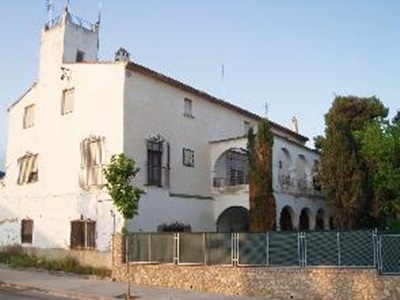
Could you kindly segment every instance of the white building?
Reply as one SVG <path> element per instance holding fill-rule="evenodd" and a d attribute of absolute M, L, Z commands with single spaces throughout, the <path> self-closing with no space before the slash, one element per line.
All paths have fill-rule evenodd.
<path fill-rule="evenodd" d="M 139 214 L 130 224 L 130 229 L 137 231 L 162 231 L 163 226 L 178 222 L 195 231 L 229 231 L 247 229 L 248 199 L 246 144 L 245 134 L 250 126 L 255 126 L 261 117 L 131 61 L 127 52 L 121 48 L 116 54 L 115 62 L 98 62 L 98 26 L 83 21 L 67 12 L 43 28 L 41 41 L 38 80 L 8 110 L 8 138 L 6 158 L 6 178 L 0 192 L 0 245 L 17 244 L 47 248 L 94 248 L 103 252 L 110 249 L 110 235 L 121 228 L 121 219 L 104 188 L 102 170 L 113 154 L 124 153 L 134 158 L 141 169 L 133 183 L 146 191 L 140 201 Z M 273 150 L 273 184 L 277 206 L 277 229 L 327 228 L 329 218 L 323 196 L 313 185 L 313 176 L 318 166 L 319 153 L 305 147 L 306 138 L 296 132 L 271 122 L 275 138 Z"/>

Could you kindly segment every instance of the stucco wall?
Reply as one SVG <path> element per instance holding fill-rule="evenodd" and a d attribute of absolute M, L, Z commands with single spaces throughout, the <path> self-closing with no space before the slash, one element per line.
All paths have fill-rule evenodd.
<path fill-rule="evenodd" d="M 165 287 L 181 288 L 187 290 L 204 291 L 232 295 L 262 296 L 268 299 L 276 299 L 345 300 L 352 299 L 356 300 L 366 299 L 370 300 L 379 299 L 400 299 L 400 277 L 379 276 L 375 269 L 350 269 L 328 268 L 269 268 L 201 266 L 155 265 L 138 265 L 130 264 L 129 273 L 126 264 L 122 263 L 121 236 L 116 236 L 113 254 L 114 263 L 112 276 L 117 280 L 126 281 L 129 277 L 133 283 Z"/>

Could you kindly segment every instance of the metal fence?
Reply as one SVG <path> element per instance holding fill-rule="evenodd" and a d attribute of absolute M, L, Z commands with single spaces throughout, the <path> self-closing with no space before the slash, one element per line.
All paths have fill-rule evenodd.
<path fill-rule="evenodd" d="M 378 236 L 377 246 L 378 250 L 378 269 L 381 274 L 394 275 L 400 275 L 400 234 L 391 234 L 382 234 Z"/>
<path fill-rule="evenodd" d="M 213 265 L 276 267 L 282 266 L 299 267 L 335 267 L 378 268 L 381 274 L 395 274 L 400 275 L 400 234 L 379 234 L 375 231 L 346 231 L 342 232 L 330 231 L 287 232 L 247 233 L 135 233 L 127 236 L 127 257 L 129 262 L 141 263 Z"/>

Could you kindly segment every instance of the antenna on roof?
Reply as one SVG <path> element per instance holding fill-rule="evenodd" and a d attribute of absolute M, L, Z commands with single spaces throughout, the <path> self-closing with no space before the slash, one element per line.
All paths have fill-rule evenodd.
<path fill-rule="evenodd" d="M 268 102 L 265 102 L 264 105 L 264 109 L 265 117 L 268 118 L 269 109 L 269 105 Z"/>
<path fill-rule="evenodd" d="M 101 15 L 102 7 L 102 3 L 103 2 L 99 1 L 98 10 L 98 19 L 96 23 L 97 37 L 97 55 L 98 55 L 97 59 L 99 60 L 100 41 L 100 36 L 99 38 L 100 33 Z"/>
<path fill-rule="evenodd" d="M 65 11 L 68 12 L 69 10 L 69 2 L 71 1 L 67 0 L 66 1 Z"/>
<path fill-rule="evenodd" d="M 48 20 L 49 24 L 50 24 L 53 18 L 52 15 L 53 15 L 54 5 L 53 0 L 46 0 L 46 8 L 48 16 Z"/>
<path fill-rule="evenodd" d="M 99 1 L 98 8 L 98 19 L 97 23 L 96 23 L 98 27 L 100 27 L 101 21 L 102 4 L 102 3 L 103 2 Z"/>

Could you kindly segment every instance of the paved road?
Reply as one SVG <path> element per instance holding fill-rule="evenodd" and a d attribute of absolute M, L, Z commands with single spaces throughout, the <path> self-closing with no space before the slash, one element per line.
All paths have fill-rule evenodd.
<path fill-rule="evenodd" d="M 37 289 L 28 287 L 22 287 L 9 285 L 0 283 L 0 300 L 65 300 L 69 299 L 70 300 L 75 298 L 68 297 L 68 298 L 52 295 L 44 291 L 41 291 Z"/>

